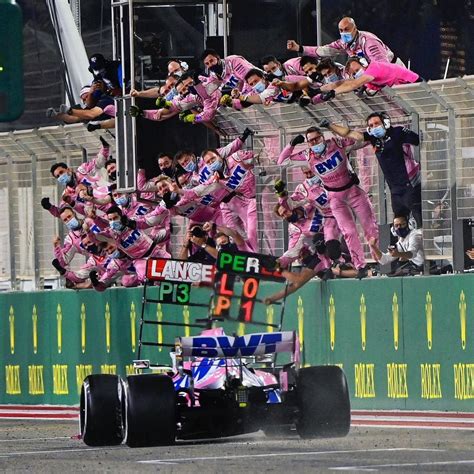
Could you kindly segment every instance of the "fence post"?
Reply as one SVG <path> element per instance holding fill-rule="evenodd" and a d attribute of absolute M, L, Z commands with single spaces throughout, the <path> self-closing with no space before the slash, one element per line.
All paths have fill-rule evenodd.
<path fill-rule="evenodd" d="M 33 231 L 33 251 L 34 273 L 34 279 L 33 284 L 34 290 L 40 289 L 40 272 L 39 251 L 38 238 L 39 234 L 38 229 L 38 215 L 36 210 L 37 190 L 37 158 L 35 154 L 31 154 L 31 168 L 32 198 L 33 223 L 32 227 Z"/>
<path fill-rule="evenodd" d="M 12 219 L 13 205 L 13 188 L 12 181 L 11 177 L 13 176 L 13 161 L 11 155 L 7 155 L 8 165 L 8 175 L 11 178 L 7 180 L 8 200 L 8 224 L 9 236 L 10 258 L 10 281 L 12 290 L 17 290 L 16 265 L 16 260 L 14 244 L 15 235 L 12 224 L 13 218 Z"/>

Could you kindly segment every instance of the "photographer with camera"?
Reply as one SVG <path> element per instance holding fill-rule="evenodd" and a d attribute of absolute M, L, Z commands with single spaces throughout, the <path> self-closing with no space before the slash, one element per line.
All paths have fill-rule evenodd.
<path fill-rule="evenodd" d="M 396 215 L 393 220 L 392 233 L 399 237 L 395 246 L 389 246 L 386 253 L 381 252 L 377 244 L 376 240 L 372 238 L 368 242 L 377 261 L 382 265 L 396 261 L 396 268 L 389 276 L 409 276 L 418 275 L 423 273 L 424 256 L 423 241 L 422 233 L 420 229 L 413 229 L 409 223 L 408 218 L 404 215 Z"/>
<path fill-rule="evenodd" d="M 202 226 L 198 224 L 193 224 L 189 228 L 179 254 L 179 259 L 184 260 L 203 263 L 215 263 L 216 259 L 216 245 L 213 239 L 209 237 L 208 233 L 204 230 Z"/>

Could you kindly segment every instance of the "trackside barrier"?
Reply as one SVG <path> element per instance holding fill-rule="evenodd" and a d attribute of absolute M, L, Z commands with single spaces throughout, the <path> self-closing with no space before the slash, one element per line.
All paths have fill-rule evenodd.
<path fill-rule="evenodd" d="M 297 329 L 302 345 L 303 365 L 338 364 L 345 370 L 349 382 L 353 409 L 389 409 L 473 411 L 474 387 L 474 277 L 470 275 L 417 278 L 378 278 L 362 281 L 347 280 L 324 283 L 313 281 L 288 298 L 283 331 Z M 0 404 L 38 404 L 77 405 L 80 386 L 84 377 L 91 373 L 114 373 L 125 375 L 135 370 L 131 364 L 137 351 L 139 312 L 143 289 L 110 289 L 102 294 L 87 290 L 21 293 L 15 292 L 0 294 Z M 203 309 L 192 307 L 166 307 L 166 315 L 161 305 L 151 306 L 147 317 L 159 320 L 174 318 L 184 323 Z M 153 324 L 147 337 L 159 341 L 176 337 L 193 335 L 189 328 L 183 329 Z M 170 362 L 166 348 L 144 347 L 144 353 L 163 363 Z M 277 307 L 268 306 L 266 310 L 267 331 L 271 332 L 278 313 Z M 276 283 L 262 282 L 263 294 L 271 294 L 278 289 Z M 204 302 L 209 300 L 209 289 L 196 289 L 196 297 Z M 226 328 L 228 333 L 243 334 L 243 325 L 235 324 Z M 151 286 L 150 293 L 159 289 Z"/>

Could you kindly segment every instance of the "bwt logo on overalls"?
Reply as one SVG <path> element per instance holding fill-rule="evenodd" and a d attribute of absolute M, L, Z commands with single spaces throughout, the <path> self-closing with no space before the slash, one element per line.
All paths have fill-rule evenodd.
<path fill-rule="evenodd" d="M 343 158 L 341 154 L 337 151 L 331 157 L 324 161 L 319 163 L 315 164 L 315 168 L 318 174 L 322 175 L 329 171 L 330 171 L 336 168 L 343 162 Z"/>
<path fill-rule="evenodd" d="M 253 356 L 256 352 L 273 353 L 276 351 L 276 344 L 282 341 L 282 333 L 266 333 L 264 334 L 254 334 L 249 337 L 241 336 L 236 337 L 226 336 L 217 336 L 213 337 L 197 336 L 192 338 L 192 356 L 199 357 L 217 357 L 222 355 L 226 357 L 247 356 Z"/>
<path fill-rule="evenodd" d="M 125 239 L 121 240 L 121 246 L 125 249 L 131 246 L 136 243 L 136 242 L 141 235 L 140 231 L 136 229 Z"/>
<path fill-rule="evenodd" d="M 102 231 L 98 225 L 97 224 L 93 224 L 90 228 L 90 231 L 95 234 L 101 233 Z"/>
<path fill-rule="evenodd" d="M 310 230 L 312 232 L 319 232 L 321 228 L 323 220 L 323 216 L 317 212 L 316 212 L 312 220 Z"/>
<path fill-rule="evenodd" d="M 200 171 L 199 176 L 199 181 L 201 184 L 207 181 L 207 179 L 211 176 L 211 172 L 209 168 L 206 166 Z"/>
<path fill-rule="evenodd" d="M 328 197 L 326 193 L 324 191 L 321 195 L 315 198 L 316 203 L 317 203 L 321 206 L 323 206 L 327 204 L 328 202 Z"/>
<path fill-rule="evenodd" d="M 208 194 L 209 195 L 205 195 L 200 201 L 200 203 L 206 206 L 210 205 L 214 200 L 213 196 Z"/>
<path fill-rule="evenodd" d="M 182 216 L 187 217 L 193 213 L 196 209 L 196 207 L 195 206 L 191 206 L 189 207 L 181 213 Z"/>
<path fill-rule="evenodd" d="M 136 210 L 135 213 L 135 215 L 140 216 L 142 216 L 148 213 L 148 209 L 147 208 L 143 206 L 139 206 Z"/>
<path fill-rule="evenodd" d="M 239 83 L 239 79 L 237 78 L 233 75 L 232 74 L 228 80 L 225 85 L 226 87 L 235 88 L 237 87 Z"/>
<path fill-rule="evenodd" d="M 239 165 L 237 165 L 230 177 L 228 179 L 226 185 L 227 188 L 234 190 L 240 185 L 246 173 L 246 170 Z"/>

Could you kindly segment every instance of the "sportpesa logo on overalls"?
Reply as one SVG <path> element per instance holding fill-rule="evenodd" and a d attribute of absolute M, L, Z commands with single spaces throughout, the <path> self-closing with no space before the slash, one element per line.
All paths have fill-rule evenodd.
<path fill-rule="evenodd" d="M 319 175 L 324 175 L 324 174 L 337 168 L 344 160 L 342 155 L 337 150 L 334 154 L 324 161 L 315 164 L 314 167 L 316 171 Z"/>
<path fill-rule="evenodd" d="M 125 249 L 131 246 L 136 243 L 136 242 L 141 235 L 141 232 L 137 229 L 135 229 L 127 238 L 120 241 L 122 247 Z"/>

